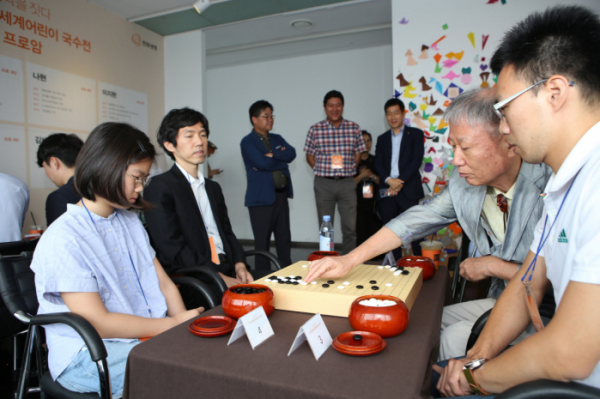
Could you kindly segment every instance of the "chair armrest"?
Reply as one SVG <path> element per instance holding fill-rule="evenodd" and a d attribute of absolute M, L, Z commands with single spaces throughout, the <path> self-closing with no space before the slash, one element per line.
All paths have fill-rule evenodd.
<path fill-rule="evenodd" d="M 600 397 L 600 389 L 587 385 L 575 382 L 564 382 L 549 380 L 537 380 L 521 384 L 509 389 L 495 397 L 498 399 L 562 399 L 566 398 L 575 399 L 592 399 Z"/>
<path fill-rule="evenodd" d="M 95 362 L 106 359 L 107 355 L 106 349 L 100 336 L 93 326 L 83 317 L 73 313 L 64 312 L 66 313 L 52 313 L 32 316 L 30 320 L 30 324 L 35 325 L 46 325 L 59 323 L 68 325 L 74 329 L 81 337 L 84 341 L 90 353 L 91 358 Z"/>
<path fill-rule="evenodd" d="M 194 266 L 192 267 L 185 267 L 172 269 L 170 272 L 171 275 L 175 275 L 182 274 L 186 275 L 192 273 L 200 273 L 206 276 L 213 281 L 218 287 L 222 295 L 228 288 L 224 281 L 219 274 L 208 266 Z"/>
<path fill-rule="evenodd" d="M 259 255 L 267 257 L 275 266 L 276 270 L 281 270 L 282 268 L 278 258 L 270 252 L 261 250 L 250 250 L 244 252 L 245 257 L 251 256 L 255 256 Z"/>
<path fill-rule="evenodd" d="M 178 277 L 171 277 L 172 281 L 176 284 L 181 284 L 188 285 L 194 288 L 200 292 L 206 299 L 208 303 L 209 309 L 216 307 L 220 302 L 214 293 L 210 289 L 206 284 L 199 280 L 192 277 L 186 276 L 180 276 Z"/>
<path fill-rule="evenodd" d="M 485 325 L 493 309 L 490 309 L 484 313 L 477 319 L 472 328 L 467 344 L 466 349 L 467 353 L 473 346 L 477 340 Z"/>

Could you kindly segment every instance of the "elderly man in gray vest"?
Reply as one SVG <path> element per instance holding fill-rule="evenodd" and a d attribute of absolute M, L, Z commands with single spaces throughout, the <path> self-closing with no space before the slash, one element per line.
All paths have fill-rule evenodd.
<path fill-rule="evenodd" d="M 444 118 L 450 125 L 449 140 L 454 152 L 454 168 L 447 189 L 426 204 L 413 207 L 388 223 L 377 233 L 359 247 L 345 256 L 325 258 L 312 263 L 305 281 L 309 282 L 318 277 L 341 277 L 350 271 L 354 266 L 383 253 L 431 234 L 454 222 L 458 221 L 482 257 L 469 258 L 460 264 L 460 274 L 471 281 L 478 281 L 488 277 L 492 279 L 488 298 L 466 302 L 445 307 L 442 318 L 440 360 L 464 355 L 467 341 L 472 326 L 479 316 L 492 307 L 508 282 L 517 271 L 526 257 L 533 239 L 535 227 L 543 212 L 542 192 L 552 172 L 547 166 L 524 163 L 507 141 L 506 136 L 499 133 L 499 120 L 491 107 L 495 102 L 495 89 L 480 89 L 463 93 L 450 104 Z M 517 341 L 527 336 L 526 331 Z"/>

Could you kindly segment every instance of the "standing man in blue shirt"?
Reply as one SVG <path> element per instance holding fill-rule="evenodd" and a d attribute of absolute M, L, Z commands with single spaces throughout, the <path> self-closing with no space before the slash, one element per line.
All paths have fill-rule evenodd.
<path fill-rule="evenodd" d="M 390 129 L 378 137 L 376 146 L 375 163 L 375 172 L 380 178 L 378 198 L 379 198 L 381 218 L 384 225 L 419 202 L 424 196 L 419 169 L 422 162 L 424 151 L 424 134 L 422 130 L 410 127 L 404 125 L 405 107 L 401 100 L 393 98 L 385 103 L 384 109 Z M 415 242 L 412 247 L 414 255 L 421 255 L 420 240 Z M 392 251 L 396 260 L 402 257 L 402 251 L 400 247 Z"/>
<path fill-rule="evenodd" d="M 249 114 L 253 129 L 248 135 L 243 138 L 240 145 L 247 175 L 247 188 L 245 198 L 245 205 L 249 211 L 255 242 L 255 249 L 269 251 L 271 235 L 274 232 L 277 255 L 282 265 L 286 266 L 291 264 L 291 237 L 288 198 L 293 198 L 293 190 L 288 166 L 296 157 L 296 150 L 279 135 L 270 133 L 274 123 L 273 106 L 264 99 L 253 103 L 249 110 Z M 270 270 L 270 265 L 268 259 L 259 255 L 256 259 L 256 270 Z"/>

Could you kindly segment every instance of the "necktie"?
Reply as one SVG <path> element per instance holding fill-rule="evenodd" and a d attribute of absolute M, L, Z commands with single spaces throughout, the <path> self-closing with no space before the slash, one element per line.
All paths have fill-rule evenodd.
<path fill-rule="evenodd" d="M 507 198 L 502 194 L 498 194 L 497 197 L 497 205 L 500 209 L 503 214 L 504 228 L 505 232 L 506 230 L 506 226 L 508 218 L 508 205 Z"/>

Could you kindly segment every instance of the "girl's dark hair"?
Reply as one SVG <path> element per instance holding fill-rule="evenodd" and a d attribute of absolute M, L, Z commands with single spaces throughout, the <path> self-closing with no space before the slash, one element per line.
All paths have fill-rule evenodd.
<path fill-rule="evenodd" d="M 75 188 L 82 197 L 94 202 L 98 196 L 125 208 L 133 208 L 143 210 L 151 209 L 151 204 L 145 201 L 140 194 L 134 204 L 130 203 L 124 192 L 124 183 L 127 167 L 132 164 L 148 160 L 154 162 L 156 154 L 155 148 L 144 133 L 129 124 L 109 122 L 99 125 L 92 131 L 77 157 L 75 166 L 74 183 Z"/>

